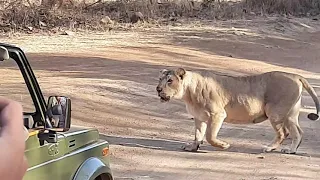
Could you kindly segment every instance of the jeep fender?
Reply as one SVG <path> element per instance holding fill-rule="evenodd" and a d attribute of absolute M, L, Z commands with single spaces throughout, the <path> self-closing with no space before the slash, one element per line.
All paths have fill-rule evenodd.
<path fill-rule="evenodd" d="M 74 180 L 93 180 L 102 174 L 107 174 L 109 175 L 111 179 L 109 180 L 112 180 L 112 174 L 110 168 L 105 165 L 99 158 L 93 157 L 88 159 L 84 162 L 82 164 L 77 171 L 73 179 Z"/>

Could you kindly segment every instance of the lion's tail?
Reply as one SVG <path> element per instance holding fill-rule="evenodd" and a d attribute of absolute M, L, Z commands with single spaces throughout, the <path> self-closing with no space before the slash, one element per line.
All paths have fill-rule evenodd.
<path fill-rule="evenodd" d="M 303 86 L 310 95 L 315 103 L 316 107 L 317 114 L 313 113 L 308 114 L 308 118 L 311 120 L 315 121 L 319 119 L 320 104 L 316 93 L 314 89 L 305 78 L 301 77 L 299 79 L 301 82 Z"/>

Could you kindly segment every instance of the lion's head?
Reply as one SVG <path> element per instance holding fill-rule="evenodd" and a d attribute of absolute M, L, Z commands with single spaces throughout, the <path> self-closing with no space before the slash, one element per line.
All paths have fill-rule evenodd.
<path fill-rule="evenodd" d="M 172 98 L 182 98 L 180 97 L 183 93 L 183 80 L 186 73 L 186 70 L 182 68 L 179 68 L 175 70 L 170 70 L 164 69 L 160 71 L 159 77 L 159 81 L 158 85 L 156 89 L 160 98 L 161 102 L 166 102 L 170 100 Z"/>

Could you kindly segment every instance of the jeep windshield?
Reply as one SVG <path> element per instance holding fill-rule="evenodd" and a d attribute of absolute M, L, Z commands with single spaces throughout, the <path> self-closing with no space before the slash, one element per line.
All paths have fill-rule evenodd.
<path fill-rule="evenodd" d="M 0 85 L 1 87 L 0 96 L 3 96 L 12 99 L 21 103 L 23 107 L 24 113 L 29 114 L 35 113 L 36 110 L 34 105 L 30 94 L 24 80 L 19 68 L 17 64 L 14 60 L 10 59 L 11 60 L 4 61 L 0 61 L 0 72 L 1 76 Z"/>

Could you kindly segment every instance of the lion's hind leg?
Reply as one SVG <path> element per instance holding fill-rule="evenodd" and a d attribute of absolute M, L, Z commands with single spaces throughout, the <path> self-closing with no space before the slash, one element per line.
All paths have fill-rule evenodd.
<path fill-rule="evenodd" d="M 274 130 L 275 130 L 276 134 L 276 135 L 273 140 L 264 150 L 264 152 L 270 152 L 277 149 L 282 143 L 286 137 L 285 128 L 283 123 L 281 123 L 281 120 L 273 119 L 269 119 Z"/>
<path fill-rule="evenodd" d="M 284 149 L 280 150 L 284 153 L 289 154 L 295 154 L 302 141 L 302 134 L 303 132 L 299 124 L 299 111 L 301 104 L 301 98 L 294 107 L 290 113 L 288 117 L 285 122 L 287 125 L 288 130 L 290 133 L 292 140 L 291 146 L 290 149 Z"/>
<path fill-rule="evenodd" d="M 286 106 L 280 106 L 269 104 L 267 104 L 266 107 L 266 114 L 276 134 L 274 138 L 270 144 L 265 148 L 262 150 L 265 152 L 270 152 L 276 150 L 283 142 L 288 135 L 287 124 L 285 123 L 286 117 L 288 110 L 285 108 L 280 108 Z"/>
<path fill-rule="evenodd" d="M 298 120 L 299 114 L 299 110 L 301 106 L 301 96 L 297 101 L 293 103 L 293 106 L 289 106 L 285 104 L 270 105 L 270 104 L 266 106 L 266 113 L 270 121 L 270 122 L 276 133 L 276 136 L 271 144 L 266 148 L 265 147 L 265 152 L 269 152 L 274 150 L 278 148 L 282 143 L 286 137 L 290 134 L 292 138 L 292 142 L 290 150 L 286 149 L 282 150 L 283 153 L 295 153 L 301 142 L 302 136 L 302 131 L 299 125 Z M 285 101 L 280 101 L 283 102 L 287 102 Z M 288 107 L 293 107 L 291 108 Z"/>
<path fill-rule="evenodd" d="M 302 131 L 299 125 L 295 119 L 291 118 L 288 119 L 288 124 L 291 137 L 292 137 L 292 141 L 290 149 L 282 149 L 281 152 L 288 154 L 295 154 L 302 141 Z"/>

